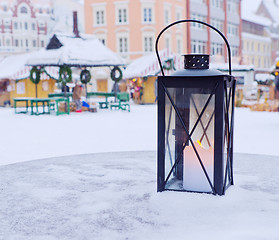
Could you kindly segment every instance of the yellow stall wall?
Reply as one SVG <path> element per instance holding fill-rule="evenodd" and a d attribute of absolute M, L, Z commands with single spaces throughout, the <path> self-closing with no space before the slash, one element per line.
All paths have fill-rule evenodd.
<path fill-rule="evenodd" d="M 33 84 L 29 78 L 27 79 L 17 81 L 19 82 L 13 81 L 11 81 L 12 89 L 10 93 L 10 98 L 11 104 L 13 107 L 13 98 L 20 97 L 36 97 L 36 87 L 34 83 Z M 53 93 L 54 92 L 56 80 L 52 79 L 49 79 L 45 80 L 41 80 L 38 85 L 37 88 L 37 97 L 40 98 L 47 98 L 49 93 Z M 24 103 L 18 103 L 17 106 L 24 106 Z"/>
<path fill-rule="evenodd" d="M 145 104 L 151 103 L 155 103 L 155 97 L 156 99 L 155 92 L 155 82 L 157 78 L 156 76 L 150 76 L 152 77 L 147 77 L 149 78 L 145 81 L 144 81 L 142 101 Z"/>

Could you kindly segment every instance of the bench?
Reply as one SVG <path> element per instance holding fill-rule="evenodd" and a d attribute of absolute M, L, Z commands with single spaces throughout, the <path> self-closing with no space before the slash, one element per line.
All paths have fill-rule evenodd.
<path fill-rule="evenodd" d="M 130 98 L 129 93 L 125 92 L 119 92 L 121 93 L 117 93 L 117 102 L 113 103 L 110 104 L 110 109 L 118 109 L 118 110 L 120 109 L 125 111 L 126 109 L 129 113 L 130 111 L 130 103 L 129 105 Z"/>

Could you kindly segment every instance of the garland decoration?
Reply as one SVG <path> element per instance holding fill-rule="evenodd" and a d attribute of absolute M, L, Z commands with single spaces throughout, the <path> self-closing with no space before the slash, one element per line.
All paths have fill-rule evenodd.
<path fill-rule="evenodd" d="M 123 75 L 121 69 L 117 66 L 115 66 L 111 71 L 111 75 L 110 75 L 112 80 L 116 82 L 118 82 L 122 79 Z"/>
<path fill-rule="evenodd" d="M 80 81 L 84 84 L 86 84 L 90 82 L 91 78 L 91 74 L 89 70 L 85 69 L 81 71 L 80 77 Z"/>

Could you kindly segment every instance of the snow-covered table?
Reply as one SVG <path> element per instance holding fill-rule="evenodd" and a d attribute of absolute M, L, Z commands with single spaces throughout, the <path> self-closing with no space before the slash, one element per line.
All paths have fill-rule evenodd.
<path fill-rule="evenodd" d="M 52 158 L 7 165 L 0 167 L 0 227 L 0 239 L 103 239 L 131 239 L 135 240 L 150 239 L 154 240 L 169 239 L 208 239 L 245 240 L 260 239 L 277 240 L 279 236 L 278 230 L 279 214 L 279 157 L 248 154 L 235 154 L 234 170 L 235 174 L 235 185 L 228 189 L 225 196 L 216 196 L 208 194 L 199 194 L 179 192 L 156 192 L 156 152 L 119 152 L 113 153 L 87 154 Z"/>

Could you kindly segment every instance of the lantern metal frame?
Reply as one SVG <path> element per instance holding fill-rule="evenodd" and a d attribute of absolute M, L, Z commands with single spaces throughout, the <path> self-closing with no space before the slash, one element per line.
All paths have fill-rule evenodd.
<path fill-rule="evenodd" d="M 166 185 L 171 175 L 181 160 L 187 142 L 190 142 L 196 155 L 200 165 L 214 195 L 224 195 L 226 190 L 229 186 L 234 184 L 233 173 L 233 140 L 235 89 L 236 81 L 231 72 L 231 53 L 229 44 L 225 36 L 219 30 L 207 23 L 197 20 L 187 19 L 174 22 L 165 27 L 159 34 L 156 40 L 155 49 L 162 75 L 158 77 L 158 132 L 157 173 L 157 191 L 160 192 L 165 190 L 184 191 L 190 191 L 186 190 L 167 189 Z M 167 81 L 167 77 L 165 75 L 162 63 L 160 59 L 158 48 L 159 39 L 164 32 L 171 27 L 177 24 L 193 22 L 205 25 L 214 30 L 221 36 L 226 44 L 228 52 L 229 75 L 220 75 L 224 77 L 221 85 L 219 75 L 219 81 L 208 81 L 214 79 L 214 76 L 199 76 L 199 83 L 202 81 L 202 88 L 212 89 L 210 94 L 202 110 L 199 112 L 193 99 L 188 101 L 193 101 L 193 105 L 198 117 L 191 131 L 187 127 L 168 89 L 169 88 L 181 88 L 185 87 L 185 81 L 189 80 L 192 76 L 183 76 L 183 80 L 180 76 L 171 76 L 171 81 Z M 170 157 L 172 164 L 170 172 L 165 177 L 165 167 L 166 145 L 169 147 L 168 139 L 168 134 L 170 134 L 169 123 L 166 125 L 165 118 L 166 97 L 170 102 L 181 125 L 186 134 L 186 139 L 174 162 Z M 191 138 L 198 124 L 200 123 L 204 132 L 202 136 L 207 138 L 206 132 L 213 116 L 216 116 L 214 126 L 214 142 L 218 141 L 217 146 L 221 146 L 222 149 L 214 148 L 214 185 L 210 179 L 200 156 Z M 214 110 L 210 118 L 209 122 L 204 124 L 201 119 L 211 99 L 215 93 L 215 103 Z M 187 87 L 196 88 L 201 88 L 196 82 L 187 81 Z M 227 143 L 225 167 L 223 163 L 224 157 L 223 150 L 225 141 Z M 220 104 L 221 102 L 223 107 L 219 108 Z"/>

